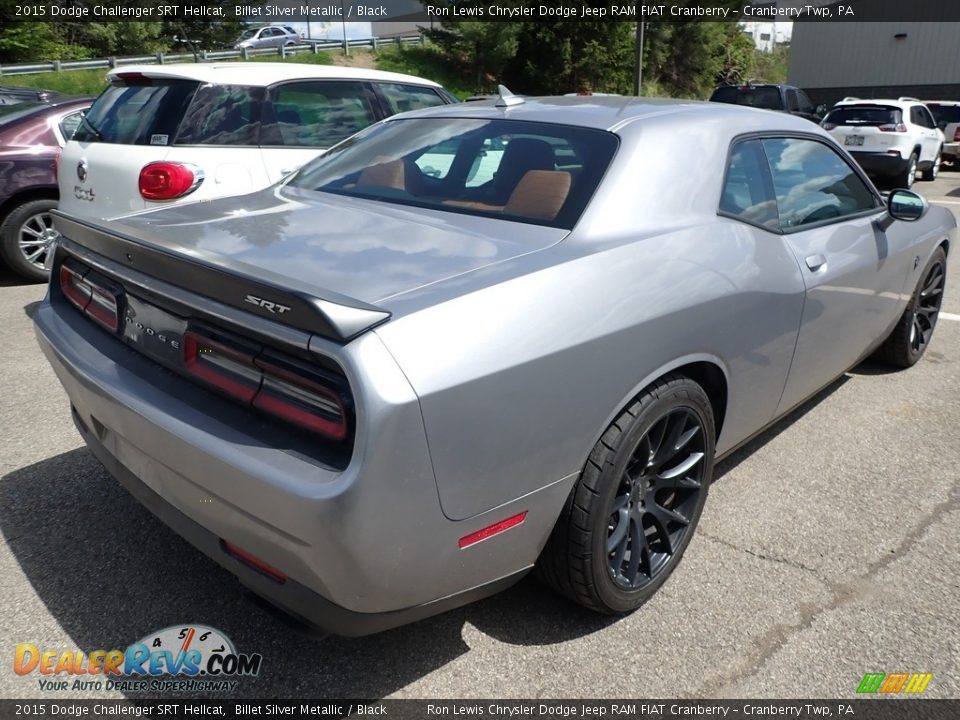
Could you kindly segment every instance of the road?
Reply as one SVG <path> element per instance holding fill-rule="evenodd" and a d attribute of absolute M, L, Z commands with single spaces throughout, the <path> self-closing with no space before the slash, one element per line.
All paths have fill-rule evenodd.
<path fill-rule="evenodd" d="M 720 466 L 700 527 L 681 566 L 659 594 L 633 616 L 612 621 L 579 611 L 530 579 L 498 597 L 407 627 L 365 639 L 313 638 L 296 631 L 242 596 L 234 579 L 167 529 L 120 488 L 85 451 L 70 421 L 67 399 L 38 350 L 28 316 L 45 290 L 0 275 L 0 341 L 4 391 L 0 397 L 0 650 L 4 655 L 0 697 L 119 697 L 115 691 L 41 693 L 35 675 L 20 678 L 10 670 L 14 644 L 28 642 L 58 650 L 121 648 L 155 630 L 182 623 L 203 623 L 224 631 L 242 652 L 263 653 L 261 675 L 242 681 L 235 695 L 251 697 L 851 697 L 864 672 L 931 672 L 927 696 L 960 698 L 960 263 L 952 259 L 943 316 L 925 359 L 910 371 L 893 373 L 870 363 L 855 369 Z M 960 215 L 960 172 L 945 172 L 935 183 L 918 183 L 916 189 Z"/>

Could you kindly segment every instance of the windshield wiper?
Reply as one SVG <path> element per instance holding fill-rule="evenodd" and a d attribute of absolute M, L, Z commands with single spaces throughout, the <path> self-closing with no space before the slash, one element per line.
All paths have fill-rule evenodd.
<path fill-rule="evenodd" d="M 80 119 L 82 124 L 85 124 L 88 129 L 92 131 L 97 139 L 103 141 L 103 136 L 100 130 L 87 118 L 85 113 L 81 113 Z"/>

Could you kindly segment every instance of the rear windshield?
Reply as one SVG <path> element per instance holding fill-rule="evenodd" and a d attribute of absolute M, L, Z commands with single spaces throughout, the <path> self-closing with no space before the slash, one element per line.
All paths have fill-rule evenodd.
<path fill-rule="evenodd" d="M 19 103 L 12 105 L 0 105 L 0 127 L 14 123 L 24 118 L 32 115 L 39 110 L 48 106 L 41 103 Z"/>
<path fill-rule="evenodd" d="M 136 83 L 111 85 L 97 98 L 72 138 L 76 141 L 139 145 L 171 145 L 181 120 L 199 85 L 197 82 L 180 80 L 165 81 L 159 80 L 144 80 L 142 84 Z"/>
<path fill-rule="evenodd" d="M 710 99 L 711 101 L 748 106 L 764 109 L 780 110 L 784 109 L 778 87 L 736 87 L 730 86 L 716 89 Z"/>
<path fill-rule="evenodd" d="M 902 111 L 896 107 L 876 105 L 863 105 L 861 106 L 846 106 L 832 110 L 824 120 L 825 124 L 860 126 L 896 125 L 902 122 Z"/>
<path fill-rule="evenodd" d="M 616 136 L 606 131 L 534 122 L 453 118 L 398 119 L 371 128 L 336 147 L 298 173 L 289 184 L 294 187 L 465 214 L 485 216 L 571 229 L 580 217 L 619 145 Z"/>
<path fill-rule="evenodd" d="M 960 123 L 960 105 L 943 105 L 935 103 L 925 103 L 932 113 L 937 124 L 945 123 L 946 124 Z"/>

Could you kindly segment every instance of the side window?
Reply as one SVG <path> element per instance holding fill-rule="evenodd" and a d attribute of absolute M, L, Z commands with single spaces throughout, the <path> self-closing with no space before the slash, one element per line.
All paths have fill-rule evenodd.
<path fill-rule="evenodd" d="M 265 124 L 261 138 L 261 145 L 328 148 L 375 122 L 377 118 L 374 112 L 371 92 L 365 83 L 350 81 L 307 81 L 288 83 L 274 87 L 264 120 Z"/>
<path fill-rule="evenodd" d="M 871 190 L 837 152 L 825 144 L 814 140 L 794 138 L 773 138 L 762 141 L 774 185 L 781 227 L 785 230 L 875 209 L 878 202 Z"/>
<path fill-rule="evenodd" d="M 779 229 L 776 201 L 769 178 L 769 173 L 760 140 L 750 140 L 739 143 L 733 148 L 727 166 L 720 203 L 720 212 L 753 224 L 757 224 L 775 230 Z"/>
<path fill-rule="evenodd" d="M 910 122 L 915 125 L 924 126 L 917 107 L 915 105 L 910 108 Z"/>
<path fill-rule="evenodd" d="M 59 126 L 62 135 L 65 140 L 69 141 L 72 137 L 75 131 L 81 122 L 82 113 L 78 112 L 78 113 L 69 114 L 61 119 Z"/>
<path fill-rule="evenodd" d="M 789 88 L 786 92 L 787 100 L 787 106 L 789 111 L 794 112 L 798 112 L 800 108 L 798 98 L 797 91 Z"/>
<path fill-rule="evenodd" d="M 920 107 L 920 111 L 925 120 L 926 127 L 927 127 L 932 129 L 938 127 L 933 117 L 928 108 L 924 107 Z"/>
<path fill-rule="evenodd" d="M 388 113 L 392 115 L 403 112 L 445 104 L 444 99 L 433 88 L 391 83 L 378 83 L 388 106 Z"/>
<path fill-rule="evenodd" d="M 448 175 L 461 143 L 458 137 L 433 146 L 415 160 L 415 164 L 425 176 L 437 179 L 444 179 Z"/>
<path fill-rule="evenodd" d="M 263 100 L 263 89 L 241 86 L 208 85 L 200 86 L 184 117 L 175 141 L 176 145 L 210 145 L 248 147 L 257 146 Z"/>

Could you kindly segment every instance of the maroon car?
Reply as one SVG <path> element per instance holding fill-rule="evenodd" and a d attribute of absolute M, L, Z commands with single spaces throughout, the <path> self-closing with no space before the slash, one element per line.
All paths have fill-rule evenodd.
<path fill-rule="evenodd" d="M 44 266 L 48 249 L 57 236 L 52 224 L 50 210 L 56 207 L 58 199 L 56 164 L 61 148 L 82 120 L 82 112 L 90 106 L 90 98 L 70 98 L 47 103 L 23 103 L 0 107 L 0 256 L 13 271 L 29 280 L 46 280 L 47 272 Z"/>

